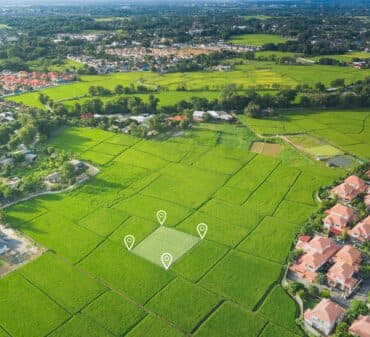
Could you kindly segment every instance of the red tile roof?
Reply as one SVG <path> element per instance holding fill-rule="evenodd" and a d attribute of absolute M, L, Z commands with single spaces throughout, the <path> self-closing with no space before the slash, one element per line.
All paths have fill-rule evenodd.
<path fill-rule="evenodd" d="M 325 322 L 329 324 L 333 324 L 338 321 L 340 317 L 344 314 L 344 309 L 339 306 L 339 305 L 328 299 L 323 299 L 312 309 L 308 309 L 304 314 L 304 318 L 305 320 L 309 320 L 313 318 L 314 317 L 316 317 L 321 321 Z"/>
<path fill-rule="evenodd" d="M 370 337 L 370 315 L 366 316 L 360 315 L 352 324 L 349 328 L 349 332 L 360 337 Z"/>

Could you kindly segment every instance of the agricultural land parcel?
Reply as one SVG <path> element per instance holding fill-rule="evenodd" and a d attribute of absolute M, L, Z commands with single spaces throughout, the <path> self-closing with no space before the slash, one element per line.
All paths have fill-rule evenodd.
<path fill-rule="evenodd" d="M 255 136 L 247 128 L 218 124 L 204 124 L 178 137 L 161 142 L 143 140 L 129 136 L 114 134 L 96 129 L 70 128 L 64 129 L 50 140 L 50 145 L 74 152 L 81 157 L 100 162 L 100 174 L 79 188 L 65 194 L 41 197 L 16 205 L 6 211 L 10 224 L 50 249 L 48 253 L 0 281 L 0 335 L 16 337 L 69 336 L 83 337 L 87 336 L 172 337 L 188 336 L 271 337 L 300 336 L 301 332 L 295 324 L 296 307 L 292 299 L 277 285 L 294 233 L 316 207 L 313 194 L 316 189 L 343 174 L 343 170 L 329 169 L 310 161 L 286 146 L 275 158 L 251 153 L 247 151 Z M 206 238 L 198 242 L 173 265 L 169 271 L 125 249 L 122 243 L 123 237 L 128 234 L 134 235 L 138 246 L 159 228 L 154 216 L 158 209 L 165 209 L 168 214 L 165 226 L 196 237 L 196 224 L 206 222 L 209 228 Z"/>
<path fill-rule="evenodd" d="M 286 112 L 279 118 L 275 119 L 254 119 L 241 117 L 241 120 L 257 133 L 261 135 L 295 135 L 300 134 L 299 144 L 312 149 L 314 155 L 335 155 L 344 152 L 349 153 L 365 160 L 370 158 L 370 110 L 320 110 L 312 111 L 302 110 L 304 111 Z M 312 143 L 312 135 L 317 139 L 328 142 L 329 146 L 320 146 L 320 143 Z"/>
<path fill-rule="evenodd" d="M 119 73 L 107 75 L 97 75 L 81 76 L 81 81 L 56 87 L 39 90 L 55 101 L 62 101 L 67 107 L 71 107 L 77 102 L 81 103 L 90 97 L 86 97 L 89 86 L 101 86 L 113 90 L 119 84 L 126 86 L 131 84 L 142 85 L 154 88 L 159 86 L 161 91 L 155 94 L 160 100 L 160 105 L 172 105 L 183 99 L 188 99 L 193 96 L 204 97 L 210 99 L 217 98 L 221 89 L 228 83 L 235 83 L 240 91 L 250 88 L 257 88 L 257 90 L 272 90 L 276 84 L 285 87 L 294 87 L 298 84 L 305 84 L 313 85 L 319 81 L 329 86 L 332 80 L 338 79 L 338 74 L 348 83 L 365 78 L 370 74 L 370 70 L 359 70 L 349 67 L 343 67 L 319 65 L 303 66 L 289 66 L 279 65 L 271 62 L 245 61 L 245 64 L 235 66 L 234 70 L 226 72 L 210 71 L 162 74 L 150 72 L 141 72 Z M 27 105 L 43 108 L 38 98 L 40 92 L 32 92 L 6 98 L 16 102 L 21 102 Z M 180 92 L 175 90 L 180 86 L 185 86 L 188 91 Z M 145 100 L 150 94 L 143 94 L 139 96 Z M 112 97 L 104 97 L 103 100 L 112 99 Z"/>

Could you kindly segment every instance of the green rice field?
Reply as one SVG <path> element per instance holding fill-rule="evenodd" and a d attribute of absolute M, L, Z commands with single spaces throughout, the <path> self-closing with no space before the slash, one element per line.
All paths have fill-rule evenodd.
<path fill-rule="evenodd" d="M 119 84 L 126 86 L 133 84 L 140 84 L 152 88 L 158 88 L 159 92 L 155 94 L 160 100 L 160 105 L 172 105 L 183 99 L 189 99 L 193 96 L 204 97 L 210 99 L 217 98 L 221 90 L 225 87 L 226 83 L 234 83 L 240 91 L 252 88 L 259 90 L 273 90 L 275 85 L 279 85 L 283 87 L 294 87 L 298 84 L 306 83 L 312 85 L 319 81 L 327 85 L 333 80 L 339 77 L 344 78 L 347 83 L 362 79 L 370 75 L 370 70 L 359 70 L 349 67 L 343 67 L 319 65 L 305 66 L 291 66 L 279 65 L 272 62 L 246 61 L 244 65 L 237 65 L 233 71 L 224 72 L 212 71 L 161 74 L 150 72 L 140 72 L 118 73 L 106 75 L 92 75 L 80 76 L 82 81 L 40 90 L 55 101 L 62 101 L 66 106 L 70 107 L 77 102 L 82 103 L 91 97 L 87 97 L 89 87 L 98 85 L 113 90 Z M 39 92 L 30 92 L 23 94 L 6 98 L 33 107 L 44 108 L 38 100 Z M 180 86 L 185 86 L 188 91 L 175 91 Z M 149 94 L 137 95 L 147 100 Z M 103 100 L 109 100 L 113 97 L 103 97 Z"/>
<path fill-rule="evenodd" d="M 271 43 L 276 44 L 283 43 L 287 41 L 287 39 L 279 35 L 267 34 L 241 34 L 243 35 L 238 35 L 232 36 L 229 40 L 231 43 L 238 44 L 261 46 L 265 44 Z"/>
<path fill-rule="evenodd" d="M 249 147 L 256 137 L 248 128 L 227 124 L 209 124 L 203 123 L 179 136 L 164 141 L 146 140 L 89 128 L 63 128 L 50 141 L 50 146 L 70 151 L 100 167 L 100 173 L 79 187 L 66 193 L 39 197 L 17 204 L 6 210 L 8 223 L 47 248 L 47 253 L 0 280 L 0 336 L 21 337 L 120 337 L 182 337 L 186 336 L 207 337 L 298 337 L 304 335 L 296 325 L 297 309 L 295 303 L 278 284 L 294 234 L 315 208 L 314 191 L 344 174 L 344 170 L 330 169 L 309 160 L 287 145 L 275 158 L 249 152 Z M 173 254 L 173 263 L 167 271 L 158 261 L 164 250 Z M 123 239 L 128 233 L 135 236 L 135 245 L 131 252 L 124 246 Z M 200 223 L 207 223 L 208 231 L 204 239 L 199 238 L 196 227 Z M 166 222 L 161 226 L 155 217 L 158 209 L 167 210 Z M 363 114 L 354 112 L 353 119 L 361 121 Z"/>

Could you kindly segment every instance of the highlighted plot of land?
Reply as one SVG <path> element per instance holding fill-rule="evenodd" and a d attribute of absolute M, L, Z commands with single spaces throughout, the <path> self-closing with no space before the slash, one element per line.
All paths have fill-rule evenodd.
<path fill-rule="evenodd" d="M 262 142 L 254 142 L 251 147 L 250 150 L 252 152 L 267 155 L 271 156 L 275 156 L 279 154 L 281 150 L 282 146 L 279 144 L 268 143 Z"/>
<path fill-rule="evenodd" d="M 160 227 L 151 234 L 132 250 L 132 252 L 162 267 L 161 255 L 164 253 L 170 253 L 173 257 L 173 263 L 177 260 L 193 247 L 200 239 L 192 235 L 181 232 L 170 228 Z"/>

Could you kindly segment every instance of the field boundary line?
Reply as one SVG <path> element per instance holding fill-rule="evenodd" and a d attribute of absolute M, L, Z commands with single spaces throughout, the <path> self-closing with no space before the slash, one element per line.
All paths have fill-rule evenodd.
<path fill-rule="evenodd" d="M 27 277 L 21 272 L 20 273 L 21 277 L 27 282 L 31 285 L 41 293 L 54 303 L 64 311 L 70 315 L 72 316 L 75 315 L 71 312 L 69 310 L 59 303 L 44 290 L 35 284 Z"/>
<path fill-rule="evenodd" d="M 270 322 L 268 319 L 262 328 L 259 332 L 256 337 L 260 337 Z"/>
<path fill-rule="evenodd" d="M 197 279 L 199 280 L 193 281 L 193 282 L 198 285 L 201 286 L 200 284 L 199 284 L 204 277 L 210 273 L 225 257 L 229 254 L 232 249 L 228 247 L 225 253 L 215 262 L 213 264 L 200 278 Z M 203 285 L 202 287 L 205 289 L 207 289 L 203 287 Z M 209 289 L 208 291 L 210 291 Z"/>
<path fill-rule="evenodd" d="M 304 173 L 300 170 L 298 174 L 296 176 L 292 183 L 286 192 L 282 197 L 280 201 L 276 206 L 271 215 L 271 216 L 275 216 L 274 215 L 281 204 L 286 198 L 286 197 L 289 193 L 293 187 L 296 183 L 298 179 L 298 178 Z M 290 222 L 289 219 L 288 222 Z"/>
<path fill-rule="evenodd" d="M 8 332 L 7 329 L 6 330 L 2 324 L 0 324 L 0 329 L 4 331 L 7 335 L 7 336 L 12 337 L 14 336 Z"/>
<path fill-rule="evenodd" d="M 191 330 L 190 334 L 193 335 L 215 312 L 225 303 L 225 299 L 223 299 L 213 307 L 204 317 L 200 319 L 193 329 Z"/>
<path fill-rule="evenodd" d="M 177 279 L 181 278 L 180 277 L 176 275 L 176 276 L 167 283 L 161 288 L 153 295 L 146 300 L 143 305 L 145 306 L 155 297 L 167 288 L 170 284 L 174 283 Z"/>
<path fill-rule="evenodd" d="M 244 207 L 248 201 L 257 191 L 270 177 L 277 169 L 278 167 L 282 165 L 282 163 L 279 159 L 279 161 L 275 166 L 266 176 L 256 187 L 255 189 L 251 191 L 251 192 L 248 196 L 245 201 L 241 203 L 241 207 L 242 205 Z"/>

